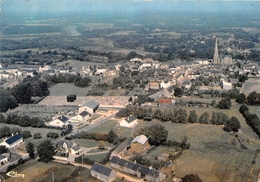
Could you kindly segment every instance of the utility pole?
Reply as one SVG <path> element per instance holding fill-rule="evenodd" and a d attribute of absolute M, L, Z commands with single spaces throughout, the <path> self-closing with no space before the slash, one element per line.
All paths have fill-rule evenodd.
<path fill-rule="evenodd" d="M 52 182 L 54 182 L 54 172 L 52 170 Z"/>

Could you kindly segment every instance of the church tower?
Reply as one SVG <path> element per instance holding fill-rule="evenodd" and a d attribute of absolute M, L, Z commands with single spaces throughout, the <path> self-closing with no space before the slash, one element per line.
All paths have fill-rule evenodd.
<path fill-rule="evenodd" d="M 217 37 L 216 39 L 215 46 L 213 58 L 213 64 L 219 64 L 219 59 L 218 50 L 218 46 Z"/>

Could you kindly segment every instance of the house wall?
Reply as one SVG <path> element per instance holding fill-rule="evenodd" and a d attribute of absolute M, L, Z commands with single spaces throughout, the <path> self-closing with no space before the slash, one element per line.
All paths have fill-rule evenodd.
<path fill-rule="evenodd" d="M 0 160 L 0 166 L 3 165 L 8 162 L 7 156 L 6 158 Z"/>
<path fill-rule="evenodd" d="M 86 106 L 83 106 L 79 108 L 79 113 L 84 112 L 82 111 L 86 111 L 92 115 L 93 115 L 94 110 Z"/>
<path fill-rule="evenodd" d="M 110 176 L 106 176 L 95 171 L 91 170 L 91 175 L 96 178 L 102 181 L 106 182 L 110 182 L 116 179 L 117 177 L 117 175 L 115 171 L 111 171 L 111 172 Z"/>
<path fill-rule="evenodd" d="M 140 151 L 141 152 L 147 148 L 149 144 L 148 141 L 143 144 L 137 142 L 131 143 L 131 149 L 135 150 L 136 151 Z"/>
<path fill-rule="evenodd" d="M 130 123 L 128 123 L 128 122 L 124 120 L 120 122 L 120 126 L 127 127 L 133 127 L 137 122 L 137 120 L 135 120 Z"/>
<path fill-rule="evenodd" d="M 10 144 L 10 148 L 17 146 L 21 143 L 23 142 L 23 138 L 22 138 L 18 140 L 11 145 Z"/>

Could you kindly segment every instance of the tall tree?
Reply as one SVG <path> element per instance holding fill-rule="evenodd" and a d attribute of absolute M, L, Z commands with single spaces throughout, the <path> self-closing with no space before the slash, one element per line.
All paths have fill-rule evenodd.
<path fill-rule="evenodd" d="M 222 129 L 225 131 L 231 132 L 230 131 L 238 132 L 238 131 L 241 127 L 239 120 L 235 117 L 231 117 L 228 121 L 229 122 L 225 123 L 225 127 Z"/>
<path fill-rule="evenodd" d="M 149 142 L 151 145 L 155 145 L 157 146 L 164 143 L 167 139 L 168 135 L 168 130 L 166 130 L 164 126 L 157 124 L 144 129 L 143 132 L 143 134 L 147 136 L 149 140 Z"/>
<path fill-rule="evenodd" d="M 27 142 L 26 149 L 27 153 L 29 153 L 30 158 L 33 158 L 34 157 L 35 145 L 33 143 L 29 142 L 28 144 Z"/>
<path fill-rule="evenodd" d="M 208 124 L 209 122 L 209 113 L 208 112 L 204 112 L 199 118 L 199 123 L 204 124 Z"/>
<path fill-rule="evenodd" d="M 198 121 L 198 117 L 195 110 L 194 110 L 190 111 L 190 112 L 188 120 L 189 123 L 196 123 Z"/>
<path fill-rule="evenodd" d="M 33 95 L 33 89 L 31 84 L 29 83 L 20 83 L 20 84 L 15 86 L 12 90 L 12 93 L 16 99 L 18 103 L 25 104 L 26 104 L 31 102 L 31 98 Z"/>
<path fill-rule="evenodd" d="M 50 140 L 44 140 L 44 141 L 40 143 L 37 147 L 37 153 L 41 161 L 44 162 L 48 163 L 49 162 L 52 160 L 55 153 L 55 149 Z"/>

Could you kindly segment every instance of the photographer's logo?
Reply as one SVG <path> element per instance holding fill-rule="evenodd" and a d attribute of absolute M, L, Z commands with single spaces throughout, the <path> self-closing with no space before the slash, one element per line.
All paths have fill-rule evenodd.
<path fill-rule="evenodd" d="M 25 175 L 24 174 L 20 174 L 14 171 L 10 171 L 5 175 L 12 177 L 23 177 L 23 179 Z"/>

